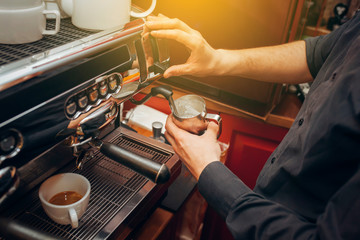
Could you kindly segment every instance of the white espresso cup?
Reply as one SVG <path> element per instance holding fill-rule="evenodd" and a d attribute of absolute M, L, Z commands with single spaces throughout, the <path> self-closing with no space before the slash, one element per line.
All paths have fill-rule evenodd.
<path fill-rule="evenodd" d="M 67 15 L 71 16 L 73 24 L 78 27 L 82 29 L 93 31 L 110 29 L 116 27 L 122 27 L 130 21 L 130 16 L 138 18 L 146 17 L 148 15 L 154 10 L 156 4 L 156 0 L 152 0 L 151 6 L 146 11 L 139 13 L 131 11 L 131 0 L 61 0 L 61 6 Z"/>
<path fill-rule="evenodd" d="M 62 174 L 54 175 L 42 183 L 39 190 L 39 197 L 43 208 L 46 213 L 51 219 L 57 223 L 64 225 L 71 224 L 72 228 L 77 228 L 79 224 L 79 219 L 82 217 L 86 210 L 89 202 L 90 194 L 91 187 L 89 182 L 86 178 L 81 175 L 73 173 L 64 173 Z M 59 205 L 48 202 L 56 195 L 63 192 L 71 192 L 69 191 L 82 195 L 81 199 L 73 203 L 66 205 Z"/>
<path fill-rule="evenodd" d="M 7 10 L 16 9 L 22 9 L 36 7 L 42 4 L 42 0 L 0 0 L 0 9 L 9 9 Z"/>
<path fill-rule="evenodd" d="M 21 6 L 17 6 L 11 9 L 8 7 L 0 7 L 0 43 L 5 44 L 20 44 L 32 42 L 39 40 L 45 35 L 54 35 L 59 31 L 60 27 L 60 14 L 58 10 L 46 10 L 43 2 L 40 2 L 40 5 L 35 6 L 31 5 L 23 8 L 18 8 Z M 55 16 L 56 21 L 54 30 L 46 30 L 46 15 L 51 15 Z"/>

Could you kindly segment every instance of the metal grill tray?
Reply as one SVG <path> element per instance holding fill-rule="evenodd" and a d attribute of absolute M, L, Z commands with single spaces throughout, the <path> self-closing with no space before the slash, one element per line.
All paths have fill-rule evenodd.
<path fill-rule="evenodd" d="M 73 230 L 70 225 L 61 225 L 54 222 L 45 214 L 38 197 L 38 189 L 34 190 L 27 199 L 23 199 L 29 203 L 25 208 L 26 210 L 19 215 L 15 217 L 15 219 L 33 228 L 52 235 L 68 239 L 85 240 L 94 239 L 96 236 L 104 227 L 124 206 L 149 180 L 116 162 L 104 156 L 96 150 L 93 159 L 87 162 L 83 170 L 79 170 L 75 168 L 66 168 L 60 172 L 74 172 L 83 175 L 90 181 L 91 187 L 91 194 L 88 208 L 83 216 L 79 221 L 79 227 Z M 172 153 L 155 148 L 150 145 L 143 143 L 124 135 L 120 135 L 115 137 L 109 141 L 134 153 L 161 163 L 167 162 L 173 155 Z"/>
<path fill-rule="evenodd" d="M 0 44 L 0 66 L 28 57 L 32 56 L 35 54 L 43 52 L 66 44 L 74 41 L 94 34 L 94 32 L 83 30 L 76 27 L 71 23 L 71 18 L 61 19 L 61 23 L 60 30 L 57 34 L 53 35 L 46 35 L 40 40 L 34 42 L 23 44 L 17 44 L 13 45 L 9 44 Z M 55 29 L 54 20 L 49 19 L 51 20 L 47 20 L 47 29 Z"/>

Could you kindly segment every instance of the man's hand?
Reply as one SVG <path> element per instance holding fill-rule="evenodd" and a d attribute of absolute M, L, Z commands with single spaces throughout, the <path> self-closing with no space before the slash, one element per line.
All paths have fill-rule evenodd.
<path fill-rule="evenodd" d="M 202 171 L 209 163 L 220 160 L 221 151 L 219 143 L 217 141 L 217 135 L 219 128 L 217 124 L 210 122 L 207 129 L 204 134 L 200 136 L 192 134 L 184 130 L 179 128 L 174 124 L 172 115 L 170 115 L 167 120 L 165 127 L 166 129 L 165 136 L 181 159 L 188 168 L 194 177 L 198 180 Z"/>
<path fill-rule="evenodd" d="M 198 31 L 191 28 L 183 22 L 178 19 L 170 19 L 163 15 L 159 14 L 159 16 L 151 16 L 147 17 L 147 20 L 143 34 L 144 39 L 149 34 L 157 38 L 162 38 L 175 40 L 184 45 L 190 50 L 190 56 L 184 64 L 176 65 L 170 67 L 165 71 L 164 76 L 166 78 L 173 76 L 188 75 L 203 77 L 204 76 L 214 75 L 216 70 L 217 63 L 217 51 L 210 46 Z"/>

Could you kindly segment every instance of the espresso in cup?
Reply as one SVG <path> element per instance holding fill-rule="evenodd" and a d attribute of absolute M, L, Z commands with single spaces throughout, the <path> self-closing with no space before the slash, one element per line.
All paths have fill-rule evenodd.
<path fill-rule="evenodd" d="M 43 208 L 46 214 L 55 222 L 64 225 L 71 224 L 73 228 L 78 227 L 80 218 L 82 217 L 86 210 L 89 202 L 91 186 L 88 180 L 83 175 L 72 173 L 62 173 L 51 177 L 42 183 L 39 190 L 39 197 Z"/>
<path fill-rule="evenodd" d="M 66 191 L 58 193 L 52 197 L 49 201 L 49 203 L 56 205 L 67 205 L 72 204 L 80 200 L 83 196 L 80 194 L 74 191 Z"/>

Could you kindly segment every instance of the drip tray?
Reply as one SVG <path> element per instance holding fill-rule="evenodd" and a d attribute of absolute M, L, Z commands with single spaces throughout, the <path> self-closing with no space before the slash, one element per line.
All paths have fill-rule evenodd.
<path fill-rule="evenodd" d="M 21 201 L 27 203 L 22 212 L 13 217 L 17 221 L 37 230 L 51 234 L 51 235 L 67 239 L 87 240 L 92 239 L 106 239 L 116 228 L 109 230 L 108 224 L 114 226 L 108 223 L 116 217 L 117 224 L 120 225 L 125 219 L 140 203 L 152 190 L 160 186 L 153 183 L 144 177 L 114 161 L 106 157 L 99 152 L 95 150 L 94 158 L 86 162 L 83 170 L 79 170 L 73 167 L 75 162 L 71 162 L 71 167 L 63 169 L 58 172 L 72 172 L 80 174 L 84 176 L 90 181 L 91 187 L 91 193 L 89 205 L 84 215 L 79 221 L 79 227 L 73 230 L 70 225 L 61 225 L 54 222 L 45 214 L 38 197 L 38 188 Z M 110 135 L 117 135 L 107 141 L 115 144 L 127 150 L 154 161 L 167 164 L 173 175 L 174 171 L 169 166 L 168 161 L 175 158 L 173 152 L 158 147 L 123 134 L 118 135 L 115 131 Z M 177 161 L 169 161 L 175 163 L 180 161 L 175 157 Z M 134 208 L 134 209 L 129 208 L 128 204 Z M 104 231 L 105 227 L 108 230 Z"/>

